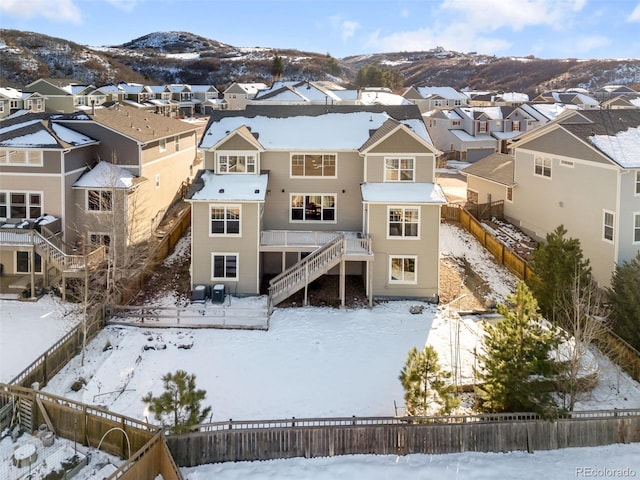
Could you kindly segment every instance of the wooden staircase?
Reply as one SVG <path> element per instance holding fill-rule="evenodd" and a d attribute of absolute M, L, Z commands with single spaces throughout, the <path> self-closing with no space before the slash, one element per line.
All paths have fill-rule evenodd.
<path fill-rule="evenodd" d="M 269 291 L 269 312 L 275 306 L 316 279 L 325 274 L 332 268 L 340 263 L 345 252 L 345 238 L 344 234 L 338 234 L 327 243 L 312 252 L 307 256 L 277 276 L 270 280 Z"/>

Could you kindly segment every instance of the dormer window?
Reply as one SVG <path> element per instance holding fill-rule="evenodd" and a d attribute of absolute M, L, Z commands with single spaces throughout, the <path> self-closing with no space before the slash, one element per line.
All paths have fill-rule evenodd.
<path fill-rule="evenodd" d="M 219 153 L 217 156 L 217 172 L 223 174 L 245 174 L 250 173 L 252 174 L 257 172 L 257 159 L 255 154 L 251 153 L 243 153 L 223 154 Z"/>

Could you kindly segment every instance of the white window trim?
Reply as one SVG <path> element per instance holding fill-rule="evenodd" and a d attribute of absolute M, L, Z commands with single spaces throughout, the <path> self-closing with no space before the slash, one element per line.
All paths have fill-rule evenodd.
<path fill-rule="evenodd" d="M 412 156 L 385 156 L 383 159 L 383 182 L 388 183 L 415 183 L 416 175 L 416 157 Z M 412 180 L 404 180 L 400 179 L 400 161 L 408 159 L 412 161 Z M 398 180 L 387 180 L 387 160 L 397 160 L 399 161 L 397 170 L 398 174 Z"/>
<path fill-rule="evenodd" d="M 166 138 L 161 138 L 159 141 L 159 151 L 161 152 L 165 152 L 167 149 L 167 143 Z"/>
<path fill-rule="evenodd" d="M 640 240 L 636 240 L 635 237 L 636 229 L 640 230 L 640 226 L 636 227 L 636 220 L 637 218 L 640 224 L 640 212 L 633 212 L 632 215 L 633 222 L 632 225 L 632 244 L 636 245 L 640 244 Z"/>
<path fill-rule="evenodd" d="M 211 275 L 211 281 L 239 281 L 239 258 L 240 254 L 237 252 L 211 252 L 211 263 L 210 267 Z M 236 277 L 214 277 L 214 264 L 215 256 L 236 256 Z M 225 268 L 226 271 L 226 265 Z"/>
<path fill-rule="evenodd" d="M 257 151 L 224 151 L 220 152 L 215 152 L 215 170 L 217 174 L 232 175 L 236 174 L 239 175 L 254 175 L 259 173 L 259 155 Z M 222 172 L 220 166 L 220 157 L 228 157 L 230 156 L 245 157 L 245 167 L 247 163 L 246 158 L 250 156 L 254 158 L 255 167 L 253 172 L 246 171 L 244 172 L 227 172 Z"/>
<path fill-rule="evenodd" d="M 5 194 L 5 201 L 4 205 L 6 208 L 7 217 L 0 217 L 1 219 L 16 218 L 11 216 L 11 194 L 20 194 L 25 195 L 25 211 L 26 217 L 19 217 L 33 220 L 38 217 L 31 217 L 30 214 L 31 204 L 30 199 L 30 195 L 40 195 L 40 215 L 44 215 L 45 211 L 44 202 L 44 195 L 43 191 L 30 191 L 8 190 L 3 190 L 0 192 Z"/>
<path fill-rule="evenodd" d="M 636 196 L 640 196 L 640 170 L 636 170 L 635 180 L 634 189 L 634 195 Z"/>
<path fill-rule="evenodd" d="M 90 188 L 85 190 L 85 210 L 87 213 L 98 214 L 109 214 L 113 213 L 113 210 L 115 198 L 115 193 L 112 189 L 104 188 Z M 90 192 L 94 191 L 108 191 L 112 192 L 111 199 L 111 210 L 93 210 L 89 209 L 89 200 Z"/>
<path fill-rule="evenodd" d="M 553 159 L 550 157 L 536 156 L 534 158 L 533 167 L 534 165 L 533 173 L 534 177 L 543 178 L 551 180 L 553 176 Z M 542 160 L 542 173 L 536 173 L 536 169 L 537 163 L 538 158 Z M 545 160 L 549 160 L 549 176 L 544 175 L 545 165 Z"/>
<path fill-rule="evenodd" d="M 242 237 L 242 204 L 209 204 L 208 229 L 209 237 Z M 211 214 L 213 209 L 218 209 L 223 207 L 225 216 L 225 233 L 212 233 L 211 228 Z M 239 233 L 226 233 L 227 225 L 226 217 L 226 213 L 228 208 L 239 208 Z"/>
<path fill-rule="evenodd" d="M 30 254 L 30 252 L 20 251 L 21 252 L 15 251 L 14 254 L 14 268 L 15 274 L 26 274 L 31 273 L 31 265 L 29 265 L 29 267 L 28 271 L 18 271 L 18 253 L 27 253 L 27 255 L 31 255 Z M 42 274 L 43 260 L 45 260 L 41 258 L 40 269 L 39 271 L 37 270 L 33 273 L 38 274 Z M 35 258 L 36 253 L 34 251 L 34 260 Z M 30 259 L 30 256 L 28 258 Z"/>
<path fill-rule="evenodd" d="M 336 179 L 338 175 L 338 157 L 337 153 L 329 153 L 325 152 L 321 153 L 311 152 L 298 152 L 290 154 L 289 165 L 289 178 L 294 179 L 306 178 L 307 179 Z M 327 175 L 312 176 L 310 175 L 293 175 L 293 156 L 297 155 L 323 155 L 323 171 L 324 169 L 324 156 L 334 156 L 334 175 L 331 176 Z"/>
<path fill-rule="evenodd" d="M 0 151 L 4 152 L 4 155 L 0 157 L 5 159 L 10 158 L 10 152 L 19 153 L 25 156 L 25 162 L 20 162 L 0 161 L 0 165 L 7 166 L 32 167 L 43 167 L 43 150 L 30 150 L 20 149 L 2 148 Z M 31 162 L 30 158 L 35 155 L 35 162 Z"/>
<path fill-rule="evenodd" d="M 290 193 L 289 198 L 289 223 L 301 224 L 337 224 L 338 201 L 338 197 L 337 193 L 328 193 Z M 304 197 L 309 196 L 334 196 L 334 220 L 305 220 L 307 219 L 299 220 L 292 220 L 292 196 L 300 196 Z"/>
<path fill-rule="evenodd" d="M 421 208 L 418 206 L 387 206 L 387 240 L 420 240 L 421 232 Z M 399 209 L 403 210 L 403 216 L 406 209 L 417 210 L 418 214 L 417 223 L 417 236 L 405 236 L 403 231 L 403 235 L 390 235 L 390 223 L 389 216 L 391 210 L 397 210 Z M 402 224 L 404 227 L 405 223 L 403 220 Z"/>
<path fill-rule="evenodd" d="M 505 196 L 505 200 L 510 203 L 513 203 L 514 194 L 515 192 L 513 187 L 506 187 Z M 511 199 L 509 199 L 509 194 L 508 196 L 509 190 L 511 190 Z"/>
<path fill-rule="evenodd" d="M 601 230 L 602 234 L 602 240 L 609 243 L 615 243 L 615 223 L 616 221 L 615 212 L 609 210 L 603 209 Z M 605 237 L 605 231 L 607 226 L 608 226 L 605 222 L 607 213 L 612 216 L 612 224 L 610 225 L 612 233 L 612 237 L 613 238 L 609 239 Z"/>
<path fill-rule="evenodd" d="M 389 255 L 388 268 L 388 280 L 389 284 L 397 285 L 401 284 L 408 285 L 414 285 L 418 283 L 418 255 Z M 400 280 L 396 280 L 392 278 L 392 263 L 394 259 L 400 259 L 413 259 L 414 261 L 415 269 L 414 273 L 415 277 L 415 281 Z"/>

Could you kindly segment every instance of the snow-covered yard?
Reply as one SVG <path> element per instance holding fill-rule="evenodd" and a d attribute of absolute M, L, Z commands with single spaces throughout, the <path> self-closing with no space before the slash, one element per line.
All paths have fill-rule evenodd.
<path fill-rule="evenodd" d="M 212 407 L 213 421 L 329 416 L 389 416 L 402 413 L 403 393 L 398 377 L 409 350 L 414 346 L 421 348 L 427 343 L 436 346 L 442 364 L 453 369 L 458 383 L 473 382 L 474 352 L 479 348 L 482 334 L 481 321 L 472 316 L 459 318 L 456 304 L 439 306 L 402 301 L 376 304 L 372 309 L 334 309 L 325 306 L 275 309 L 269 331 L 251 331 L 109 326 L 91 342 L 84 367 L 76 357 L 45 387 L 47 391 L 141 419 L 148 415 L 140 398 L 148 392 L 162 392 L 161 375 L 181 368 L 196 375 L 197 387 L 208 391 L 204 404 Z M 356 457 L 218 465 L 187 472 L 187 478 L 334 478 L 341 475 L 345 478 L 375 478 L 496 478 L 524 478 L 521 469 L 535 473 L 546 472 L 550 478 L 576 478 L 576 467 L 631 466 L 630 459 L 640 451 L 638 445 L 605 447 L 587 454 L 587 449 L 502 455 L 461 454 L 452 456 Z M 2 301 L 1 372 L 4 380 L 14 376 L 22 367 L 14 361 L 17 356 L 25 367 L 71 325 L 68 307 L 47 296 L 36 303 Z M 515 288 L 516 278 L 494 262 L 472 237 L 456 227 L 444 224 L 441 236 L 442 256 L 464 260 L 491 287 L 488 300 L 500 301 Z M 640 408 L 640 386 L 605 358 L 599 357 L 601 369 L 600 381 L 591 396 L 578 404 L 579 409 Z M 76 393 L 70 389 L 72 382 L 82 378 L 87 384 Z M 36 349 L 31 342 L 36 337 L 44 337 L 45 346 Z M 410 314 L 409 307 L 420 304 L 424 307 L 421 314 Z M 166 305 L 167 294 L 151 303 Z M 15 363 L 4 366 L 5 357 Z M 242 298 L 232 300 L 242 305 Z"/>

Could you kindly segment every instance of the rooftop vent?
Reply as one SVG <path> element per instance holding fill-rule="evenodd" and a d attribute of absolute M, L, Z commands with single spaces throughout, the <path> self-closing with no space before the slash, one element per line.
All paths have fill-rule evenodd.
<path fill-rule="evenodd" d="M 259 189 L 255 189 L 254 192 L 255 194 L 259 194 L 260 192 L 260 190 Z"/>
<path fill-rule="evenodd" d="M 218 193 L 221 194 L 223 194 L 225 190 L 223 189 L 225 188 L 220 188 L 222 189 L 219 189 Z"/>

